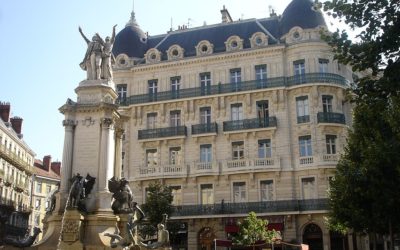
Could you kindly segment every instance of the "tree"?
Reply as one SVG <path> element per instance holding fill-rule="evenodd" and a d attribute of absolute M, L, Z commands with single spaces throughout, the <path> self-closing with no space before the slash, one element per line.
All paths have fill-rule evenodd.
<path fill-rule="evenodd" d="M 150 184 L 147 190 L 146 198 L 146 202 L 142 206 L 142 208 L 150 225 L 150 226 L 144 228 L 144 233 L 148 235 L 153 235 L 156 231 L 156 227 L 154 226 L 161 222 L 163 218 L 163 214 L 167 214 L 169 218 L 173 211 L 172 203 L 173 199 L 171 187 L 164 186 L 159 182 L 155 182 Z"/>
<path fill-rule="evenodd" d="M 351 90 L 350 100 L 354 103 L 353 118 L 353 127 L 349 134 L 345 151 L 339 162 L 334 180 L 331 184 L 330 197 L 331 212 L 329 220 L 331 227 L 336 229 L 351 228 L 359 232 L 390 234 L 393 244 L 393 232 L 399 232 L 400 218 L 398 211 L 400 204 L 400 68 L 400 2 L 396 0 L 332 0 L 324 3 L 324 9 L 328 14 L 345 23 L 356 32 L 357 42 L 351 42 L 346 31 L 337 31 L 330 34 L 326 33 L 322 36 L 332 47 L 336 54 L 335 58 L 341 63 L 351 65 L 354 71 L 363 72 L 362 77 L 356 80 Z"/>
<path fill-rule="evenodd" d="M 260 241 L 264 241 L 268 243 L 271 243 L 273 239 L 276 235 L 275 231 L 267 231 L 268 220 L 258 219 L 255 212 L 250 212 L 247 218 L 245 218 L 243 222 L 239 226 L 239 232 L 237 236 L 233 238 L 233 243 L 237 245 L 249 246 L 253 246 L 253 249 L 255 249 L 255 244 Z"/>

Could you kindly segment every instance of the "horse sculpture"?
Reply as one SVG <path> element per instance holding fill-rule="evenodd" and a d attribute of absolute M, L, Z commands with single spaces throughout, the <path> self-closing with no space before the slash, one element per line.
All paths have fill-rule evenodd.
<path fill-rule="evenodd" d="M 6 245 L 10 245 L 18 248 L 22 248 L 31 246 L 34 242 L 39 233 L 41 233 L 42 232 L 40 228 L 36 227 L 34 227 L 33 231 L 33 235 L 28 236 L 25 238 L 21 240 L 19 240 L 8 238 L 3 239 L 3 243 Z"/>
<path fill-rule="evenodd" d="M 87 211 L 84 203 L 83 200 L 88 196 L 92 189 L 94 185 L 95 181 L 96 178 L 91 176 L 88 173 L 84 180 L 81 179 L 83 178 L 78 172 L 71 180 L 72 183 L 69 195 L 69 200 L 68 207 L 71 208 L 76 208 L 81 211 L 83 212 Z"/>

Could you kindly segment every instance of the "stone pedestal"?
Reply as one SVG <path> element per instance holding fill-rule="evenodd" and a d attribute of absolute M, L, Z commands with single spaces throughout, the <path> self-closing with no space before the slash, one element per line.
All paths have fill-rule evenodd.
<path fill-rule="evenodd" d="M 82 225 L 84 218 L 77 210 L 73 209 L 74 210 L 66 210 L 64 214 L 62 219 L 61 234 L 60 241 L 58 245 L 58 249 L 67 250 L 71 249 L 76 250 L 83 249 L 82 239 L 83 237 L 83 225 Z"/>
<path fill-rule="evenodd" d="M 117 218 L 114 214 L 110 213 L 98 213 L 91 215 L 87 215 L 85 219 L 86 224 L 85 227 L 85 236 L 83 242 L 85 246 L 85 250 L 111 249 L 110 240 L 111 238 L 103 234 L 107 233 L 113 234 L 116 233 L 117 227 Z"/>

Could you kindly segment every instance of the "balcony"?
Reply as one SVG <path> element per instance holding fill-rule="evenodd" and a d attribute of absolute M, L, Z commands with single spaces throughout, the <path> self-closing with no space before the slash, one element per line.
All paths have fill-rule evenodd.
<path fill-rule="evenodd" d="M 227 160 L 223 162 L 222 163 L 222 173 L 227 173 L 231 172 L 235 173 L 242 172 L 260 172 L 272 170 L 280 170 L 281 166 L 280 165 L 280 159 L 278 158 L 257 158 L 253 159 L 249 159 Z"/>
<path fill-rule="evenodd" d="M 186 126 L 177 126 L 175 127 L 160 128 L 152 129 L 139 130 L 138 133 L 138 139 L 141 140 L 152 139 L 170 137 L 186 137 L 187 133 L 187 129 Z"/>
<path fill-rule="evenodd" d="M 186 177 L 188 172 L 187 168 L 186 168 L 185 164 L 165 164 L 167 165 L 155 166 L 157 165 L 149 166 L 142 166 L 138 168 L 138 172 L 137 177 L 138 179 L 159 178 L 172 177 L 170 178 L 181 177 Z"/>
<path fill-rule="evenodd" d="M 192 125 L 192 135 L 200 135 L 217 134 L 218 132 L 218 127 L 217 123 L 207 123 L 205 124 L 200 124 Z"/>
<path fill-rule="evenodd" d="M 231 121 L 227 121 L 223 122 L 223 131 L 226 132 L 242 130 L 260 129 L 265 128 L 276 128 L 277 124 L 277 120 L 275 116 L 270 116 L 272 117 L 267 117 L 264 119 L 256 118 L 252 119 L 248 119 Z"/>
<path fill-rule="evenodd" d="M 317 122 L 320 123 L 330 123 L 341 124 L 345 124 L 345 118 L 344 114 L 340 113 L 328 112 L 318 112 L 317 117 Z"/>
<path fill-rule="evenodd" d="M 17 181 L 14 185 L 14 189 L 15 191 L 20 193 L 24 191 L 26 188 L 25 182 L 21 181 Z"/>
<path fill-rule="evenodd" d="M 219 166 L 218 162 L 214 161 L 210 162 L 193 162 L 190 169 L 190 174 L 191 176 L 210 175 L 219 175 L 220 169 L 219 171 Z"/>
<path fill-rule="evenodd" d="M 310 122 L 310 116 L 308 115 L 304 115 L 306 116 L 297 116 L 297 123 L 299 124 L 303 123 L 307 123 Z"/>
<path fill-rule="evenodd" d="M 312 165 L 314 162 L 314 157 L 312 156 L 302 156 L 304 157 L 300 157 L 299 160 L 300 166 L 308 165 Z"/>
<path fill-rule="evenodd" d="M 310 199 L 308 200 L 287 200 L 269 201 L 255 202 L 233 203 L 218 203 L 203 205 L 186 205 L 178 206 L 174 207 L 174 212 L 172 213 L 172 217 L 190 216 L 216 215 L 231 214 L 247 214 L 252 211 L 259 213 L 270 213 L 293 212 L 300 212 L 320 210 L 328 210 L 328 199 Z"/>
<path fill-rule="evenodd" d="M 222 84 L 220 83 L 212 85 L 205 91 L 205 89 L 200 87 L 192 88 L 180 89 L 178 96 L 175 91 L 170 91 L 158 92 L 152 95 L 147 94 L 133 95 L 120 102 L 120 105 L 124 106 L 128 106 L 133 104 L 137 104 L 169 100 L 199 97 L 213 95 L 248 91 L 281 87 L 290 87 L 298 85 L 316 83 L 328 83 L 338 85 L 343 87 L 347 87 L 346 79 L 340 75 L 329 73 L 308 73 L 300 76 L 282 77 L 269 78 L 264 82 L 260 83 L 260 80 L 243 81 L 238 84 L 226 83 Z"/>
<path fill-rule="evenodd" d="M 32 173 L 33 169 L 32 170 L 33 166 L 31 166 L 19 156 L 15 153 L 13 152 L 9 149 L 7 149 L 5 145 L 0 144 L 0 157 L 3 158 L 11 164 L 13 165 L 22 171 L 25 171 L 29 173 Z"/>

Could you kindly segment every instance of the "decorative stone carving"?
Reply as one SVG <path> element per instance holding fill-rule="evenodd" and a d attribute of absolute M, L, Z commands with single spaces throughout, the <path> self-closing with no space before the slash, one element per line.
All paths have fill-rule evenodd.
<path fill-rule="evenodd" d="M 62 123 L 64 127 L 72 127 L 76 125 L 78 123 L 76 122 L 75 121 L 70 119 L 66 119 L 65 121 L 64 119 Z"/>
<path fill-rule="evenodd" d="M 161 52 L 155 48 L 152 48 L 148 50 L 145 55 L 146 61 L 146 63 L 153 63 L 160 62 L 161 60 Z"/>
<path fill-rule="evenodd" d="M 262 32 L 257 32 L 252 35 L 253 36 L 249 39 L 252 48 L 259 48 L 264 47 L 268 45 L 268 37 Z"/>
<path fill-rule="evenodd" d="M 119 180 L 113 176 L 108 182 L 109 191 L 113 193 L 113 199 L 112 207 L 111 207 L 115 214 L 124 213 L 132 213 L 134 209 L 135 204 L 133 200 L 133 194 L 128 184 L 129 183 L 124 177 Z"/>
<path fill-rule="evenodd" d="M 111 127 L 114 123 L 113 119 L 111 118 L 102 118 L 101 120 L 101 124 L 102 126 L 107 128 L 111 128 Z"/>
<path fill-rule="evenodd" d="M 210 43 L 210 42 L 206 40 L 203 40 L 198 43 L 198 45 L 194 48 L 196 48 L 196 52 L 198 56 L 203 55 L 209 55 L 213 53 L 213 51 L 214 45 Z"/>
<path fill-rule="evenodd" d="M 148 244 L 145 244 L 141 242 L 139 242 L 139 245 L 148 249 L 171 249 L 170 246 L 169 234 L 168 230 L 166 230 L 165 226 L 167 222 L 168 217 L 167 214 L 163 214 L 163 219 L 157 226 L 158 231 L 157 234 L 157 242 L 152 243 Z"/>
<path fill-rule="evenodd" d="M 179 46 L 180 45 L 174 44 L 176 45 L 173 45 L 167 50 L 168 60 L 171 60 L 180 59 L 184 57 L 184 49 Z"/>
<path fill-rule="evenodd" d="M 82 121 L 82 125 L 86 126 L 87 127 L 88 127 L 95 124 L 95 120 L 92 119 L 92 117 L 87 117 L 83 120 Z"/>
<path fill-rule="evenodd" d="M 234 51 L 243 49 L 243 39 L 242 39 L 238 36 L 235 35 L 228 38 L 229 39 L 225 42 L 226 50 L 227 51 Z"/>

